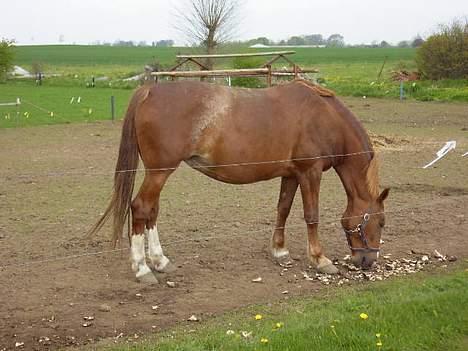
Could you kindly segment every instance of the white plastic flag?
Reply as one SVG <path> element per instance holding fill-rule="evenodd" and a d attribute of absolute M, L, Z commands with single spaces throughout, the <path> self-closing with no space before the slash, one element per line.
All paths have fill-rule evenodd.
<path fill-rule="evenodd" d="M 426 169 L 432 166 L 433 165 L 446 155 L 447 153 L 456 148 L 456 141 L 450 141 L 446 143 L 445 146 L 436 153 L 437 156 L 438 157 L 423 167 L 423 169 Z"/>

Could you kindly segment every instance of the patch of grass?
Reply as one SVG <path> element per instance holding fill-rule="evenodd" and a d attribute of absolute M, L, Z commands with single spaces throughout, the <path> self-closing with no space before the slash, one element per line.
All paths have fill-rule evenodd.
<path fill-rule="evenodd" d="M 31 83 L 21 82 L 16 84 L 0 85 L 0 103 L 9 102 L 15 102 L 18 96 L 22 102 L 18 110 L 15 106 L 0 106 L 0 128 L 31 126 L 49 124 L 83 122 L 89 122 L 106 119 L 111 119 L 111 110 L 110 101 L 111 95 L 115 96 L 116 106 L 116 118 L 120 118 L 124 115 L 132 90 L 104 88 L 65 87 L 36 86 Z"/>
<path fill-rule="evenodd" d="M 44 46 L 24 46 L 16 47 L 16 59 L 15 63 L 29 69 L 35 64 L 40 63 L 46 73 L 44 84 L 50 87 L 74 87 L 85 88 L 93 76 L 97 78 L 96 87 L 119 89 L 134 89 L 139 83 L 134 81 L 123 81 L 123 79 L 142 72 L 145 65 L 157 61 L 166 69 L 175 63 L 177 53 L 197 53 L 197 48 L 115 47 L 105 46 L 57 45 L 46 45 Z M 415 58 L 416 50 L 411 48 L 290 48 L 297 53 L 289 57 L 303 68 L 318 68 L 320 73 L 313 75 L 321 84 L 334 90 L 341 96 L 359 96 L 393 98 L 399 98 L 399 83 L 391 80 L 391 71 L 403 69 L 411 71 L 416 70 Z M 405 98 L 427 101 L 468 101 L 468 80 L 442 80 L 440 81 L 418 81 L 414 87 L 411 83 L 405 83 Z M 243 46 L 221 48 L 221 52 L 248 52 L 271 51 L 274 49 L 256 50 Z M 216 60 L 216 68 L 234 67 L 236 62 L 231 59 Z M 279 60 L 274 67 L 281 68 L 289 64 Z M 9 89 L 0 84 L 0 98 L 5 98 L 2 92 Z M 259 79 L 260 85 L 249 81 L 250 85 L 258 86 L 264 84 L 264 79 Z M 258 67 L 269 58 L 258 58 Z M 386 63 L 380 78 L 379 73 L 385 59 Z M 15 81 L 9 81 L 6 86 L 13 84 L 19 87 Z M 241 79 L 233 79 L 235 84 Z M 60 112 L 65 115 L 67 110 Z M 72 119 L 77 118 L 73 114 Z"/>
<path fill-rule="evenodd" d="M 309 298 L 273 307 L 252 307 L 244 311 L 210 321 L 200 327 L 193 333 L 187 333 L 180 329 L 167 336 L 161 336 L 158 341 L 146 342 L 132 346 L 112 346 L 110 350 L 273 350 L 440 350 L 466 350 L 468 343 L 468 274 L 467 269 L 452 273 L 439 274 L 434 276 L 421 275 L 373 285 L 365 288 L 352 288 L 340 290 L 336 295 L 326 298 Z M 252 335 L 247 338 L 242 336 L 242 330 Z"/>
<path fill-rule="evenodd" d="M 163 64 L 169 64 L 174 62 L 175 55 L 183 49 L 174 47 L 170 48 L 144 47 L 95 46 L 91 45 L 36 45 L 34 46 L 20 46 L 16 47 L 16 63 L 20 65 L 30 66 L 35 62 L 40 62 L 49 66 L 114 66 L 129 65 L 133 66 L 146 64 L 152 61 L 156 58 Z"/>

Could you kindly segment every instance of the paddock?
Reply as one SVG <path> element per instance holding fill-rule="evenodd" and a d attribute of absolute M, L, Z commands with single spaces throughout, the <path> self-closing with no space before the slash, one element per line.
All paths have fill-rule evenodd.
<path fill-rule="evenodd" d="M 1 163 L 0 204 L 0 283 L 0 350 L 14 348 L 16 342 L 24 342 L 26 349 L 56 349 L 62 346 L 88 344 L 104 338 L 130 339 L 186 322 L 192 314 L 202 319 L 248 305 L 281 301 L 295 296 L 321 294 L 340 287 L 303 279 L 303 271 L 312 276 L 305 251 L 306 231 L 298 193 L 285 231 L 294 263 L 287 270 L 273 263 L 268 252 L 269 239 L 274 227 L 279 180 L 241 186 L 218 183 L 185 166 L 174 172 L 162 194 L 159 228 L 162 246 L 178 268 L 174 273 L 159 276 L 160 284 L 151 286 L 137 284 L 129 267 L 127 246 L 115 249 L 110 246 L 110 230 L 106 226 L 98 238 L 88 241 L 83 236 L 104 209 L 111 192 L 113 173 L 120 135 L 121 123 L 98 122 L 85 124 L 60 125 L 0 130 L 0 159 Z M 431 253 L 435 250 L 464 260 L 468 254 L 466 243 L 468 190 L 467 158 L 461 156 L 468 150 L 466 104 L 425 103 L 408 101 L 403 104 L 393 101 L 356 98 L 345 98 L 346 102 L 362 121 L 373 136 L 381 163 L 381 184 L 392 188 L 386 207 L 387 223 L 383 238 L 383 254 L 398 258 L 411 258 L 411 250 Z M 345 208 L 346 198 L 338 177 L 331 171 L 324 175 L 321 192 L 319 233 L 326 253 L 330 258 L 341 259 L 349 252 L 339 219 Z M 457 140 L 457 148 L 431 168 L 421 169 L 448 140 Z M 260 276 L 263 283 L 251 282 Z"/>

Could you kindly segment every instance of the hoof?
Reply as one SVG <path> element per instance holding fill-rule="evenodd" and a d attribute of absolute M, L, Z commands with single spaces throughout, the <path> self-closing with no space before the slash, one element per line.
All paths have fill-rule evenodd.
<path fill-rule="evenodd" d="M 280 260 L 281 261 L 286 259 L 287 260 L 291 259 L 290 258 L 289 250 L 285 248 L 271 248 L 271 253 L 272 257 L 276 260 Z"/>
<path fill-rule="evenodd" d="M 328 274 L 335 274 L 339 273 L 339 271 L 332 263 L 328 263 L 328 264 L 322 266 L 318 266 L 317 269 L 318 272 Z"/>
<path fill-rule="evenodd" d="M 160 273 L 171 273 L 177 270 L 176 266 L 171 262 L 169 260 L 168 262 L 164 267 L 160 268 L 159 267 L 155 265 L 155 270 Z"/>
<path fill-rule="evenodd" d="M 149 272 L 140 277 L 137 277 L 137 281 L 141 283 L 147 284 L 149 285 L 158 284 L 158 280 L 157 279 L 152 272 Z"/>

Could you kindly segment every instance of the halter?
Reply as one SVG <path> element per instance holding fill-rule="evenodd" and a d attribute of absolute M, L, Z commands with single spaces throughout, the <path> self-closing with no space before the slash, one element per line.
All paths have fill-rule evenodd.
<path fill-rule="evenodd" d="M 379 252 L 380 248 L 369 247 L 368 241 L 366 236 L 364 230 L 368 223 L 370 218 L 370 213 L 365 213 L 362 220 L 360 224 L 358 224 L 355 228 L 350 230 L 344 229 L 345 234 L 347 239 L 350 250 L 354 252 L 358 251 L 361 252 Z M 364 246 L 363 248 L 356 248 L 352 246 L 351 237 L 354 233 L 358 233 L 362 242 Z"/>

